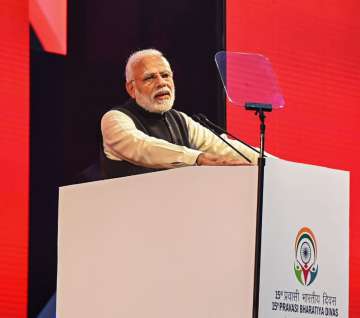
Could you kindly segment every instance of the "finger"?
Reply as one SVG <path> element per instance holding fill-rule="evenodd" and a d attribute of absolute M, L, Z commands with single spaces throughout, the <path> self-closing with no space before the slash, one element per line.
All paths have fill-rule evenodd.
<path fill-rule="evenodd" d="M 229 165 L 244 166 L 249 166 L 253 165 L 249 163 L 244 163 L 244 161 L 238 160 L 230 160 L 229 162 L 228 160 L 226 164 Z"/>

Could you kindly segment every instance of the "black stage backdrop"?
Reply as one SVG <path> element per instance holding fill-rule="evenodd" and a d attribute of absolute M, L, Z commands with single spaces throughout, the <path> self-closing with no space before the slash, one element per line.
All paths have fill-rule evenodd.
<path fill-rule="evenodd" d="M 124 68 L 128 55 L 135 50 L 146 48 L 156 48 L 162 51 L 169 60 L 174 71 L 176 90 L 176 108 L 189 114 L 201 112 L 207 114 L 209 118 L 221 124 L 225 124 L 225 102 L 224 95 L 214 61 L 214 54 L 225 47 L 225 0 L 203 0 L 199 1 L 187 0 L 176 1 L 162 0 L 153 1 L 139 0 L 126 1 L 110 0 L 78 0 L 68 2 L 68 54 L 64 56 L 43 52 L 33 33 L 31 41 L 31 136 L 30 219 L 29 293 L 28 318 L 36 317 L 56 289 L 57 253 L 57 223 L 58 187 L 77 182 L 80 172 L 97 161 L 101 139 L 99 126 L 101 115 L 114 105 L 118 105 L 126 101 L 127 95 L 124 89 Z"/>

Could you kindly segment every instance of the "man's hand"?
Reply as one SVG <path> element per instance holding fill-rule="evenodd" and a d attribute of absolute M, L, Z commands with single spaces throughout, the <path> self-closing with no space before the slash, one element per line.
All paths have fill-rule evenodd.
<path fill-rule="evenodd" d="M 200 166 L 204 165 L 209 166 L 231 166 L 248 165 L 252 165 L 243 162 L 245 161 L 241 160 L 236 160 L 223 156 L 216 155 L 209 153 L 201 153 L 198 157 L 196 161 L 196 164 Z"/>

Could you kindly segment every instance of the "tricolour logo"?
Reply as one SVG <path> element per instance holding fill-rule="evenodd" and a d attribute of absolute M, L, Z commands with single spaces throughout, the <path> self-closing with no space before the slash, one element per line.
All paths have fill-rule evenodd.
<path fill-rule="evenodd" d="M 304 227 L 299 230 L 295 242 L 295 258 L 294 269 L 297 280 L 303 285 L 306 286 L 312 284 L 316 277 L 318 272 L 317 257 L 317 245 L 314 233 L 308 227 Z"/>

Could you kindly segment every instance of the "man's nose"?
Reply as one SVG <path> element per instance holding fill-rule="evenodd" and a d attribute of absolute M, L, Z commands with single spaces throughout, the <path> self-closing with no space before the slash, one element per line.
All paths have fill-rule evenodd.
<path fill-rule="evenodd" d="M 156 82 L 157 86 L 161 87 L 166 86 L 167 83 L 165 79 L 159 74 L 156 77 Z"/>

